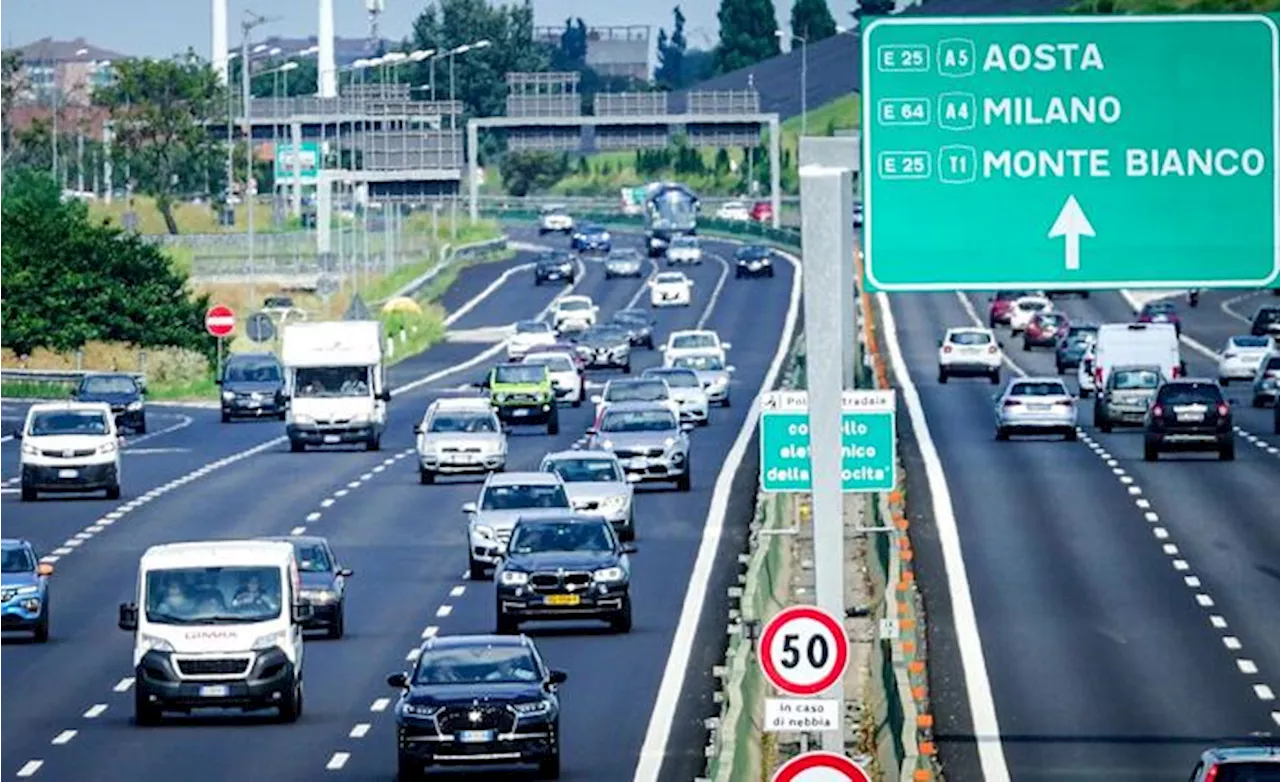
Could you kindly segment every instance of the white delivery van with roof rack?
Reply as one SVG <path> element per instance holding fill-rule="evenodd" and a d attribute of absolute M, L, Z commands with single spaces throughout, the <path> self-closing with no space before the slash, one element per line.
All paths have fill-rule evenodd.
<path fill-rule="evenodd" d="M 136 722 L 141 725 L 156 723 L 166 710 L 184 712 L 207 708 L 253 710 L 276 708 L 282 722 L 293 722 L 302 714 L 303 626 L 310 617 L 311 606 L 300 600 L 300 578 L 292 544 L 282 541 L 232 540 L 173 543 L 149 547 L 140 560 L 134 602 L 119 605 L 119 628 L 134 633 L 133 669 Z"/>
<path fill-rule="evenodd" d="M 387 385 L 383 347 L 385 343 L 382 324 L 377 320 L 303 323 L 289 325 L 283 330 L 282 359 L 286 373 L 285 388 L 290 401 L 286 422 L 286 433 L 293 451 L 300 452 L 308 446 L 361 443 L 370 451 L 379 450 L 381 437 L 386 421 L 386 404 L 392 398 Z"/>

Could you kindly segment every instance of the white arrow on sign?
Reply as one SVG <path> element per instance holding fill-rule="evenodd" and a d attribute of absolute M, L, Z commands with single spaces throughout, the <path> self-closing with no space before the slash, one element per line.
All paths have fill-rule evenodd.
<path fill-rule="evenodd" d="M 1065 266 L 1067 270 L 1078 270 L 1080 266 L 1080 236 L 1095 237 L 1095 231 L 1074 195 L 1070 195 L 1062 208 L 1048 234 L 1049 239 L 1065 237 Z"/>

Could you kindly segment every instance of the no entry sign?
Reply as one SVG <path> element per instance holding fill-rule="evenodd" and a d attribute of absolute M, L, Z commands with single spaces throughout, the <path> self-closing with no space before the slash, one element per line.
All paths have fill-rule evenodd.
<path fill-rule="evenodd" d="M 231 308 L 224 305 L 214 305 L 207 310 L 205 320 L 206 329 L 210 335 L 221 338 L 227 336 L 234 330 L 236 323 L 235 313 Z"/>
<path fill-rule="evenodd" d="M 792 606 L 783 610 L 769 621 L 761 636 L 758 655 L 765 676 L 778 689 L 791 695 L 809 696 L 821 693 L 839 681 L 844 674 L 849 660 L 848 643 L 843 624 L 828 612 L 812 606 Z"/>
<path fill-rule="evenodd" d="M 859 766 L 847 758 L 833 753 L 821 752 L 814 752 L 801 755 L 791 760 L 776 772 L 772 782 L 871 782 L 869 775 Z"/>

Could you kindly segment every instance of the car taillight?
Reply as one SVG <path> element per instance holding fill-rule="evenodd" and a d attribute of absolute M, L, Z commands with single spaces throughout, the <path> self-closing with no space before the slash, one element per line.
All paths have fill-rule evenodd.
<path fill-rule="evenodd" d="M 1220 765 L 1214 764 L 1208 768 L 1203 782 L 1215 782 L 1219 775 Z"/>
<path fill-rule="evenodd" d="M 1226 417 L 1229 413 L 1229 406 L 1224 403 L 1220 403 L 1217 407 L 1217 413 L 1219 417 Z"/>
<path fill-rule="evenodd" d="M 951 353 L 952 351 L 952 347 L 948 345 L 943 347 L 943 353 Z"/>
<path fill-rule="evenodd" d="M 1156 404 L 1151 409 L 1152 415 L 1156 417 L 1163 417 L 1164 413 L 1162 405 Z"/>
<path fill-rule="evenodd" d="M 1103 372 L 1101 366 L 1095 367 L 1094 372 L 1095 381 L 1100 387 L 1103 381 Z"/>
<path fill-rule="evenodd" d="M 1171 371 L 1171 378 L 1175 379 L 1179 378 L 1180 374 L 1180 367 L 1174 366 Z"/>

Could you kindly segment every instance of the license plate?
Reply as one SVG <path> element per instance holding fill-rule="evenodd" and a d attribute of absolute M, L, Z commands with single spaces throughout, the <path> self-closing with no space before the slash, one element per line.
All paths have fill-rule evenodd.
<path fill-rule="evenodd" d="M 457 735 L 458 740 L 463 743 L 486 743 L 494 741 L 495 737 L 495 732 L 486 730 L 475 730 L 471 731 L 460 731 Z"/>
<path fill-rule="evenodd" d="M 580 596 L 575 594 L 568 594 L 564 595 L 551 595 L 546 597 L 546 604 L 553 606 L 576 606 L 580 604 L 581 600 Z"/>
<path fill-rule="evenodd" d="M 512 414 L 517 417 L 527 416 L 530 411 L 525 408 L 518 408 L 513 410 Z"/>
<path fill-rule="evenodd" d="M 478 461 L 478 457 L 470 454 L 461 455 L 458 460 L 464 464 L 473 464 Z"/>
<path fill-rule="evenodd" d="M 64 479 L 70 479 L 78 477 L 78 470 L 72 469 L 60 469 L 58 472 L 58 477 Z"/>
<path fill-rule="evenodd" d="M 1177 420 L 1181 422 L 1199 422 L 1205 420 L 1205 415 L 1202 413 L 1189 412 L 1187 413 L 1177 413 Z"/>
<path fill-rule="evenodd" d="M 256 409 L 262 406 L 262 401 L 258 400 L 251 400 L 247 402 L 247 407 Z"/>
<path fill-rule="evenodd" d="M 547 279 L 553 280 L 560 279 L 561 275 L 557 272 L 554 272 L 547 275 Z"/>
<path fill-rule="evenodd" d="M 332 434 L 330 435 L 325 435 L 323 439 L 323 443 L 330 444 L 339 443 L 341 440 L 341 436 Z"/>
<path fill-rule="evenodd" d="M 1032 404 L 1028 405 L 1028 409 L 1032 412 L 1048 412 L 1050 409 L 1050 405 L 1044 404 Z"/>
<path fill-rule="evenodd" d="M 632 458 L 629 462 L 629 466 L 634 469 L 646 469 L 649 463 L 647 458 L 643 457 L 638 457 L 636 458 Z"/>
<path fill-rule="evenodd" d="M 199 695 L 202 697 L 216 698 L 227 697 L 229 694 L 229 687 L 226 685 L 208 685 L 199 687 Z"/>

